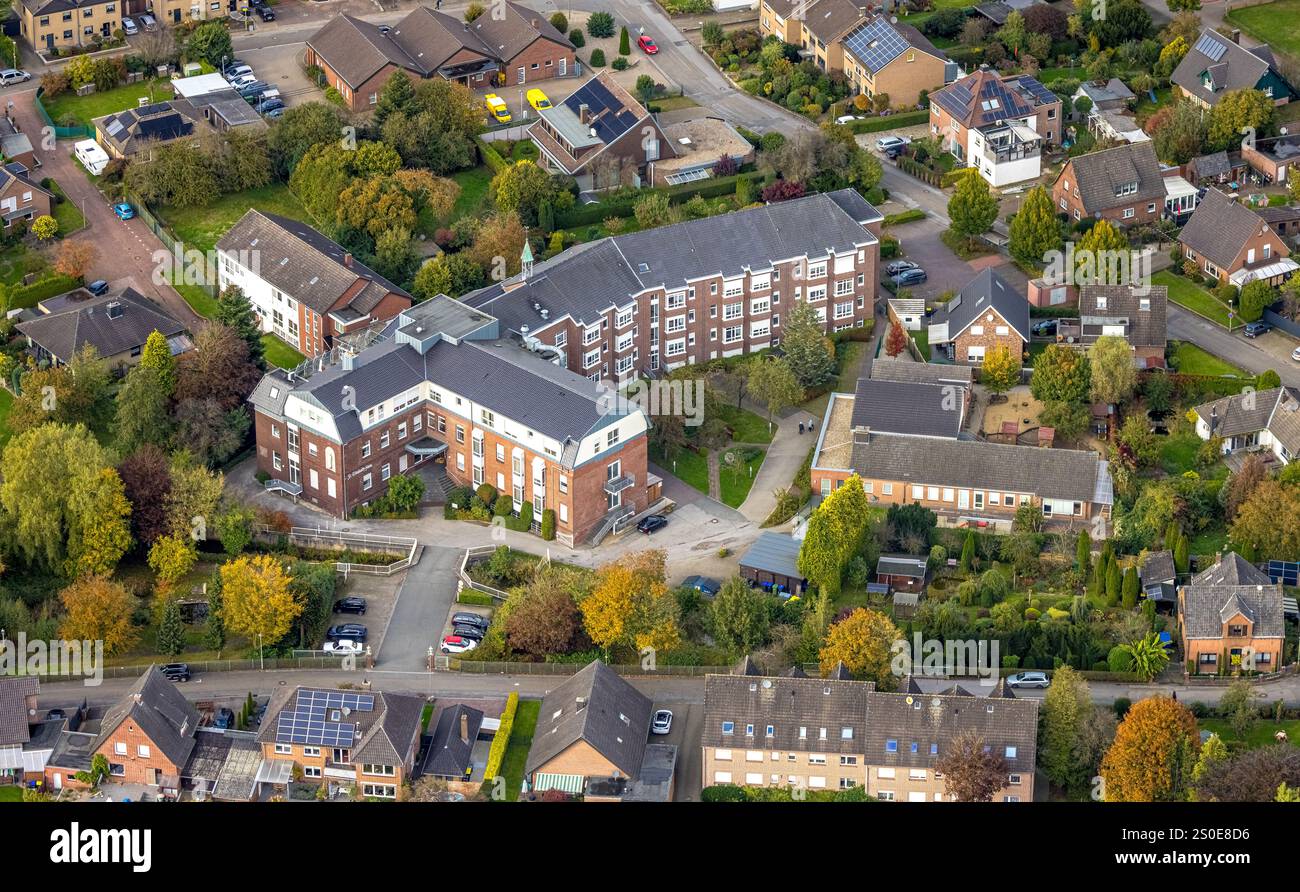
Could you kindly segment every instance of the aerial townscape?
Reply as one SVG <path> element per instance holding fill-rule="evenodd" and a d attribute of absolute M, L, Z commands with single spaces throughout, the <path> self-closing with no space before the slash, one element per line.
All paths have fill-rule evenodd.
<path fill-rule="evenodd" d="M 986 810 L 1067 802 L 1083 827 L 1116 802 L 1174 802 L 1202 818 L 1222 802 L 1300 802 L 1300 221 L 1300 0 L 503 0 L 15 0 L 0 46 L 0 333 L 0 802 L 241 802 L 251 844 L 281 802 L 578 803 L 747 803 L 752 813 L 800 802 L 988 803 Z"/>

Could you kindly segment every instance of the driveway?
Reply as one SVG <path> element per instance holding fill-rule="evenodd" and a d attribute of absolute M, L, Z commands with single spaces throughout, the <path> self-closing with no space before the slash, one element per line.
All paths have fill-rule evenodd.
<path fill-rule="evenodd" d="M 948 290 L 958 290 L 972 279 L 976 271 L 970 265 L 956 256 L 942 241 L 940 236 L 947 227 L 946 223 L 932 216 L 925 219 L 890 228 L 889 234 L 899 239 L 903 257 L 918 264 L 926 271 L 928 278 L 925 283 L 909 288 L 914 296 L 929 300 Z M 882 275 L 884 265 L 889 261 L 882 261 Z"/>
<path fill-rule="evenodd" d="M 1269 369 L 1276 370 L 1283 383 L 1292 386 L 1300 386 L 1300 364 L 1289 360 L 1289 350 L 1279 356 L 1237 333 L 1231 334 L 1221 327 L 1170 302 L 1167 311 L 1167 332 L 1170 340 L 1189 341 L 1253 374 L 1258 374 Z M 1279 334 L 1277 338 L 1286 337 Z"/>
<path fill-rule="evenodd" d="M 427 669 L 428 648 L 436 645 L 456 595 L 458 570 L 465 553 L 462 549 L 425 545 L 420 561 L 406 573 L 376 661 L 376 668 L 384 670 L 422 671 Z"/>
<path fill-rule="evenodd" d="M 669 708 L 673 713 L 672 729 L 668 735 L 651 735 L 648 742 L 658 744 L 672 744 L 678 747 L 674 781 L 674 802 L 698 802 L 702 785 L 702 751 L 701 747 L 703 716 L 703 705 L 674 702 L 663 702 L 656 700 L 653 705 L 654 709 Z"/>
<path fill-rule="evenodd" d="M 279 90 L 286 106 L 291 107 L 308 102 L 323 100 L 323 91 L 314 84 L 303 71 L 301 63 L 304 50 L 300 48 L 292 53 L 284 47 L 238 49 L 240 60 L 251 66 L 260 80 Z"/>

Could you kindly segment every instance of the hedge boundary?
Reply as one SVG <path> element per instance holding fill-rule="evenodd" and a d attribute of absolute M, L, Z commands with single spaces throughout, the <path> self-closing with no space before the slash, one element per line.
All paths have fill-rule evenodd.
<path fill-rule="evenodd" d="M 860 134 L 884 131 L 929 122 L 930 112 L 928 108 L 914 111 L 856 120 L 845 124 L 854 134 Z"/>
<path fill-rule="evenodd" d="M 567 210 L 556 213 L 556 229 L 571 229 L 588 225 L 597 225 L 610 216 L 625 217 L 630 216 L 637 202 L 646 196 L 655 193 L 667 193 L 670 203 L 677 204 L 686 201 L 697 195 L 707 199 L 715 198 L 735 193 L 737 183 L 743 179 L 749 180 L 756 196 L 764 179 L 763 174 L 756 172 L 745 172 L 726 177 L 713 177 L 697 183 L 688 183 L 650 189 L 631 190 L 589 205 L 577 205 Z"/>
<path fill-rule="evenodd" d="M 506 705 L 501 715 L 499 727 L 493 738 L 486 764 L 484 778 L 485 782 L 491 782 L 499 775 L 502 763 L 507 749 L 519 703 L 519 696 L 517 691 L 511 691 L 508 696 Z"/>
<path fill-rule="evenodd" d="M 80 278 L 57 274 L 26 285 L 13 285 L 6 289 L 0 288 L 0 300 L 6 311 L 33 307 L 42 300 L 70 291 L 82 285 L 84 281 Z"/>

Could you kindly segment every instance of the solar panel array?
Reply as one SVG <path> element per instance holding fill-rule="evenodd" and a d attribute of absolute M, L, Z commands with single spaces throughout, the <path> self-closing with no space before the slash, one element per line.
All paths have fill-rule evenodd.
<path fill-rule="evenodd" d="M 1032 113 L 1032 109 L 1014 92 L 1001 80 L 990 78 L 983 83 L 979 96 L 982 109 L 984 103 L 994 99 L 998 100 L 997 106 L 985 115 L 977 117 L 977 121 L 981 117 L 986 121 L 1003 120 L 1009 118 L 1023 117 Z"/>
<path fill-rule="evenodd" d="M 303 689 L 298 691 L 294 702 L 283 709 L 277 719 L 276 742 L 333 747 L 350 747 L 354 742 L 356 729 L 353 723 L 345 720 L 349 712 L 371 712 L 374 708 L 374 696 L 369 694 Z"/>
<path fill-rule="evenodd" d="M 909 43 L 885 19 L 879 18 L 866 24 L 846 37 L 843 42 L 850 52 L 872 71 L 877 72 L 907 49 Z"/>
<path fill-rule="evenodd" d="M 582 103 L 587 105 L 592 118 L 600 114 L 600 118 L 589 125 L 596 130 L 596 136 L 607 144 L 621 136 L 636 123 L 637 116 L 628 109 L 597 79 L 593 79 L 569 97 L 565 104 L 576 113 Z"/>
<path fill-rule="evenodd" d="M 1300 563 L 1287 561 L 1269 560 L 1267 567 L 1267 574 L 1274 582 L 1289 586 L 1295 586 L 1300 585 Z"/>
<path fill-rule="evenodd" d="M 1033 96 L 1036 102 L 1043 104 L 1049 104 L 1057 101 L 1057 96 L 1036 79 L 1030 76 L 1024 76 L 1016 80 L 1020 87 L 1025 90 Z"/>
<path fill-rule="evenodd" d="M 1226 46 L 1207 33 L 1202 35 L 1194 46 L 1195 50 L 1210 58 L 1213 62 L 1218 62 L 1226 51 Z"/>

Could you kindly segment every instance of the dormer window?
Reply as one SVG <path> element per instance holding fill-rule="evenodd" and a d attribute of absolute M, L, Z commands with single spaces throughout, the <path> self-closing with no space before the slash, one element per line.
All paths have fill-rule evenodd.
<path fill-rule="evenodd" d="M 1122 184 L 1116 187 L 1115 193 L 1116 197 L 1120 197 L 1130 195 L 1136 193 L 1138 188 L 1138 183 L 1134 181 Z"/>
<path fill-rule="evenodd" d="M 1106 296 L 1097 296 L 1096 301 L 1097 310 L 1106 310 L 1108 307 L 1108 300 Z"/>
<path fill-rule="evenodd" d="M 1238 624 L 1239 625 L 1228 625 L 1228 637 L 1245 637 L 1247 634 L 1247 626 Z"/>

